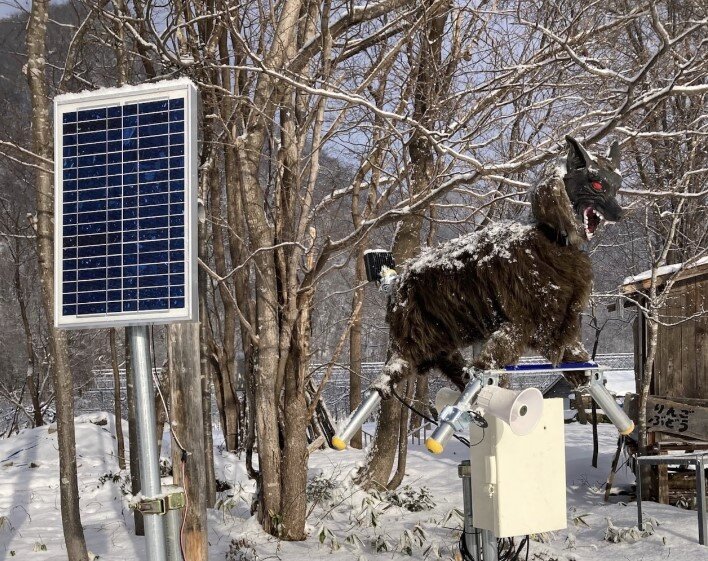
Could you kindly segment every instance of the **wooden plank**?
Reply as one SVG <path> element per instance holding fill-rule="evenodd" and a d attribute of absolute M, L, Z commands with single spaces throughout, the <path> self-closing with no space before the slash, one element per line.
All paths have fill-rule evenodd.
<path fill-rule="evenodd" d="M 685 317 L 685 287 L 677 290 L 669 298 L 669 323 L 673 324 L 668 329 L 667 353 L 668 355 L 668 366 L 674 374 L 674 388 L 670 395 L 674 397 L 686 395 L 684 373 L 682 359 L 682 329 Z"/>
<path fill-rule="evenodd" d="M 708 398 L 700 398 L 678 397 L 674 397 L 657 395 L 653 396 L 661 399 L 666 399 L 687 405 L 693 405 L 708 408 Z"/>
<path fill-rule="evenodd" d="M 647 407 L 647 431 L 652 432 L 659 432 L 695 438 L 702 440 L 708 440 L 708 408 L 694 405 L 683 404 L 673 400 L 663 399 L 650 395 Z"/>
<path fill-rule="evenodd" d="M 691 318 L 682 322 L 681 327 L 681 345 L 683 389 L 682 396 L 691 397 L 701 397 L 701 389 L 698 382 L 698 374 L 696 366 L 696 358 L 694 348 L 694 343 L 696 335 L 696 319 L 691 316 L 697 312 L 696 305 L 696 284 L 691 284 L 685 288 L 683 300 L 684 305 L 683 314 L 685 318 Z"/>
<path fill-rule="evenodd" d="M 708 398 L 708 314 L 704 313 L 696 320 L 695 329 L 694 354 L 696 358 L 696 366 L 698 390 L 698 397 Z M 708 279 L 696 284 L 696 310 L 708 310 Z"/>

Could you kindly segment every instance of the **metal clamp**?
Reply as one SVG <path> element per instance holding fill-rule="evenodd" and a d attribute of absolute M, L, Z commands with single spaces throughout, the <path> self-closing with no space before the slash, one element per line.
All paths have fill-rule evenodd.
<path fill-rule="evenodd" d="M 472 422 L 472 417 L 467 409 L 462 409 L 455 405 L 448 405 L 440 412 L 439 421 L 449 423 L 453 427 L 456 432 L 466 430 Z"/>
<path fill-rule="evenodd" d="M 172 510 L 178 510 L 186 507 L 186 496 L 183 489 L 175 486 L 173 490 L 162 496 L 150 498 L 146 497 L 130 506 L 144 515 L 163 515 Z"/>

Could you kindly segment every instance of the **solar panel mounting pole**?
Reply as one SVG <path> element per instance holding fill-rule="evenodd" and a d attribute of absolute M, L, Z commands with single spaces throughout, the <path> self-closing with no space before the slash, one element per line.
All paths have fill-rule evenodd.
<path fill-rule="evenodd" d="M 156 432 L 156 419 L 154 405 L 154 392 L 152 376 L 152 365 L 149 347 L 149 335 L 147 325 L 127 327 L 133 367 L 138 435 L 140 466 L 141 494 L 147 498 L 157 497 L 162 493 Z M 166 546 L 163 516 L 159 514 L 145 514 L 144 519 L 147 558 L 151 561 L 166 561 Z"/>

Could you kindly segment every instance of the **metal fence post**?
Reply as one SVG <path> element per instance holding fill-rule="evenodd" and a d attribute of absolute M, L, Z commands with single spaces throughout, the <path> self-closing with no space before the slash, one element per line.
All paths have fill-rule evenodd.
<path fill-rule="evenodd" d="M 129 339 L 133 367 L 136 405 L 136 419 L 138 430 L 138 451 L 140 462 L 141 495 L 148 498 L 156 497 L 161 494 L 161 485 L 156 434 L 156 417 L 154 407 L 154 393 L 151 358 L 149 350 L 149 336 L 147 326 L 131 326 L 126 329 Z M 166 561 L 165 534 L 163 516 L 155 514 L 144 515 L 147 559 L 151 561 Z"/>

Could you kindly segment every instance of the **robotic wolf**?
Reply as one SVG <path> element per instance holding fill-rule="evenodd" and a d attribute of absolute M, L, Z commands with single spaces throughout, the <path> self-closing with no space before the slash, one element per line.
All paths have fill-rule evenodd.
<path fill-rule="evenodd" d="M 574 138 L 567 136 L 568 154 L 531 192 L 533 220 L 527 224 L 510 221 L 501 222 L 427 250 L 404 265 L 389 302 L 387 320 L 390 326 L 392 354 L 374 388 L 386 398 L 395 384 L 413 374 L 423 374 L 435 367 L 462 389 L 471 375 L 460 349 L 478 342 L 483 342 L 482 351 L 471 364 L 472 368 L 484 370 L 516 363 L 526 348 L 533 348 L 554 364 L 589 359 L 580 339 L 580 314 L 588 303 L 592 286 L 591 261 L 581 246 L 590 239 L 603 222 L 614 222 L 621 218 L 622 210 L 615 198 L 621 183 L 618 143 L 613 143 L 606 157 L 591 154 Z"/>

